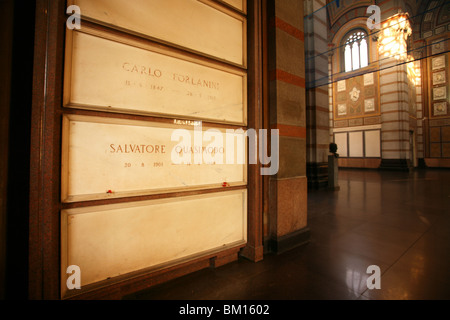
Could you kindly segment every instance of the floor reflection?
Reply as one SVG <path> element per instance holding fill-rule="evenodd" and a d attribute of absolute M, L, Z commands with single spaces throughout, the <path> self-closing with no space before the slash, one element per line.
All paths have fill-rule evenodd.
<path fill-rule="evenodd" d="M 242 259 L 238 262 L 216 269 L 203 270 L 135 295 L 131 299 L 329 299 L 374 299 L 379 300 L 450 299 L 450 180 L 450 170 L 418 170 L 410 172 L 394 172 L 371 170 L 341 170 L 339 174 L 340 191 L 315 191 L 308 194 L 308 224 L 311 231 L 310 244 L 279 255 L 267 255 L 262 262 L 255 264 Z M 367 289 L 367 280 L 370 275 L 366 272 L 369 265 L 378 265 L 381 270 L 381 289 Z"/>

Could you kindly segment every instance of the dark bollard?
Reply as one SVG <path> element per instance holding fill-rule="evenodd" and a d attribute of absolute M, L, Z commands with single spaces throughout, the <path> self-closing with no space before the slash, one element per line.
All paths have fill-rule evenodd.
<path fill-rule="evenodd" d="M 329 148 L 330 153 L 333 155 L 329 155 L 328 160 L 328 185 L 329 189 L 335 190 L 339 190 L 340 189 L 338 181 L 338 161 L 339 155 L 337 152 L 337 148 L 338 150 L 337 144 L 333 143 L 330 143 Z"/>

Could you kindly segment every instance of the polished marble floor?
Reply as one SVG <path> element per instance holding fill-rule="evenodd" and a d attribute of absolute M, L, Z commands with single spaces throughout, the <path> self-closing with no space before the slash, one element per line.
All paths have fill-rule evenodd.
<path fill-rule="evenodd" d="M 127 299 L 150 300 L 351 300 L 359 299 L 390 300 L 407 300 L 450 299 L 450 170 L 432 170 L 428 169 L 409 172 L 395 172 L 371 170 L 341 170 L 339 174 L 340 191 L 320 191 L 310 192 L 308 198 L 308 222 L 311 233 L 311 243 L 279 255 L 266 255 L 262 262 L 253 263 L 243 259 L 217 269 L 205 269 L 125 298 Z M 381 272 L 380 289 L 367 289 L 367 268 L 372 265 L 379 266 Z"/>

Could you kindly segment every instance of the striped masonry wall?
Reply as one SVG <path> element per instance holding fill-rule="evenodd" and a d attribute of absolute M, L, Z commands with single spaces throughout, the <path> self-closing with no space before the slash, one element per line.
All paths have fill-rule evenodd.
<path fill-rule="evenodd" d="M 408 168 L 410 158 L 410 120 L 409 103 L 416 103 L 410 100 L 409 93 L 407 67 L 405 63 L 407 58 L 384 57 L 385 52 L 379 51 L 380 59 L 379 63 L 380 69 L 380 96 L 381 118 L 382 125 L 381 134 L 382 156 L 382 162 L 381 166 L 385 168 Z M 402 1 L 391 1 L 385 0 L 376 4 L 381 7 L 381 20 L 385 21 L 397 13 L 405 12 Z"/>
<path fill-rule="evenodd" d="M 268 33 L 269 99 L 269 116 L 271 129 L 279 129 L 279 170 L 277 175 L 269 177 L 269 224 L 268 228 L 269 240 L 272 251 L 280 251 L 283 247 L 282 240 L 291 237 L 296 238 L 290 243 L 304 240 L 303 234 L 307 228 L 307 200 L 306 155 L 306 136 L 307 138 L 305 95 L 305 40 L 303 16 L 303 0 L 285 0 L 281 1 L 271 0 L 268 3 L 269 27 Z"/>

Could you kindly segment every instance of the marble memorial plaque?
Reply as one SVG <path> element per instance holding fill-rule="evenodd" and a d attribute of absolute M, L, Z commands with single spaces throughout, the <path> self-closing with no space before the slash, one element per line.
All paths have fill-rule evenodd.
<path fill-rule="evenodd" d="M 108 39 L 106 34 L 83 28 L 83 32 L 74 31 L 68 36 L 67 47 L 64 99 L 64 106 L 70 107 L 148 115 L 161 115 L 169 117 L 185 117 L 216 122 L 245 125 L 247 120 L 247 77 L 245 73 L 236 70 L 201 64 L 200 61 L 191 61 L 175 55 L 171 56 L 169 52 L 163 52 L 152 46 L 139 47 L 139 43 L 130 42 L 119 37 Z"/>
<path fill-rule="evenodd" d="M 69 265 L 78 265 L 82 271 L 81 287 L 132 272 L 152 268 L 156 269 L 177 264 L 225 249 L 243 245 L 247 242 L 247 191 L 243 189 L 202 195 L 98 206 L 65 210 L 62 211 L 61 222 L 61 287 L 63 297 L 67 290 L 66 284 L 67 276 L 65 271 Z"/>
<path fill-rule="evenodd" d="M 186 126 L 118 119 L 69 115 L 64 117 L 63 126 L 62 183 L 62 202 L 73 202 L 182 191 L 197 190 L 223 187 L 224 182 L 229 186 L 246 185 L 246 142 L 243 131 L 234 133 L 232 144 L 228 144 L 224 129 L 212 129 L 201 126 Z"/>
<path fill-rule="evenodd" d="M 362 130 L 359 132 L 349 132 L 349 157 L 364 157 L 363 135 L 363 134 Z"/>
<path fill-rule="evenodd" d="M 365 131 L 364 135 L 365 157 L 374 157 L 376 158 L 381 157 L 381 131 L 379 130 L 367 130 L 369 131 Z"/>
<path fill-rule="evenodd" d="M 337 144 L 338 148 L 338 153 L 340 157 L 348 157 L 348 135 L 345 131 L 344 133 L 334 133 L 334 142 Z"/>
<path fill-rule="evenodd" d="M 196 52 L 231 62 L 240 65 L 246 66 L 246 20 L 240 14 L 233 14 L 232 10 L 222 12 L 212 1 L 206 0 L 134 0 L 131 6 L 128 1 L 118 0 L 70 0 L 69 3 L 81 7 L 83 18 L 120 29 L 162 41 L 171 43 Z M 225 1 L 235 6 L 243 6 L 243 0 L 230 0 Z M 169 15 L 172 19 L 166 19 Z"/>

